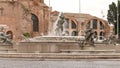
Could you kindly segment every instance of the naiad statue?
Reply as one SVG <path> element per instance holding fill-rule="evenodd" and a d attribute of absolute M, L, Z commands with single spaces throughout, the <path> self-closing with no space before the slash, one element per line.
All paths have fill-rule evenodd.
<path fill-rule="evenodd" d="M 10 34 L 6 34 L 3 30 L 4 30 L 4 27 L 1 26 L 0 29 L 0 42 L 7 44 L 13 44 L 12 41 L 11 37 L 10 39 L 11 35 Z"/>
<path fill-rule="evenodd" d="M 94 46 L 94 38 L 96 37 L 97 38 L 96 34 L 95 33 L 94 29 L 90 28 L 91 29 L 87 29 L 85 32 L 85 39 L 83 41 L 79 42 L 79 46 L 82 48 L 87 45 L 95 47 Z"/>
<path fill-rule="evenodd" d="M 105 43 L 107 44 L 105 45 L 110 45 L 111 44 L 116 45 L 118 41 L 118 39 L 117 39 L 115 34 L 113 32 L 109 32 L 111 33 L 107 36 L 109 37 L 105 37 L 107 38 L 102 42 Z"/>

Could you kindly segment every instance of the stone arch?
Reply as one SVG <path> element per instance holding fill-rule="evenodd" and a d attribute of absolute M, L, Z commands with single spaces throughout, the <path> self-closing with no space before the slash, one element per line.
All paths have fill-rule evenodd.
<path fill-rule="evenodd" d="M 13 32 L 11 31 L 7 31 L 6 34 L 11 36 L 8 38 L 13 39 Z"/>
<path fill-rule="evenodd" d="M 76 29 L 77 28 L 77 24 L 72 20 L 71 21 L 71 27 L 72 29 Z"/>
<path fill-rule="evenodd" d="M 76 31 L 78 36 L 78 24 L 77 26 L 78 22 L 76 19 L 67 17 L 66 16 L 64 25 L 65 31 L 69 31 L 67 33 L 71 36 L 72 36 L 72 32 L 71 31 Z M 72 25 L 73 22 L 73 27 Z M 73 33 L 76 34 L 75 32 Z"/>
<path fill-rule="evenodd" d="M 38 32 L 39 30 L 39 20 L 37 16 L 35 14 L 31 13 L 32 17 L 31 15 L 31 18 L 33 22 L 33 32 Z"/>

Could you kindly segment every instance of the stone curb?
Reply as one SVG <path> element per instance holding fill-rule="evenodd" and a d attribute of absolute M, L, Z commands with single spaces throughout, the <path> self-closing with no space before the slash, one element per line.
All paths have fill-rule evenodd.
<path fill-rule="evenodd" d="M 57 59 L 62 59 L 60 60 L 65 59 L 69 59 L 67 60 L 72 59 L 120 59 L 120 53 L 116 53 L 102 54 L 79 54 L 75 53 L 77 54 L 73 53 L 75 54 L 71 53 L 3 53 L 5 54 L 0 54 L 0 58 L 25 58 L 38 59 L 44 60 L 49 59 L 54 59 L 52 60 Z"/>

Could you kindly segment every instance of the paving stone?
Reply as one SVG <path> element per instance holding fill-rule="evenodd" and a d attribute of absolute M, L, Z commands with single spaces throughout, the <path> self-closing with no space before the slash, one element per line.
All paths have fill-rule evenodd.
<path fill-rule="evenodd" d="M 120 66 L 120 61 L 108 60 L 88 60 L 74 61 L 32 61 L 26 60 L 28 61 L 24 60 L 16 60 L 4 59 L 0 59 L 0 68 L 119 68 Z"/>

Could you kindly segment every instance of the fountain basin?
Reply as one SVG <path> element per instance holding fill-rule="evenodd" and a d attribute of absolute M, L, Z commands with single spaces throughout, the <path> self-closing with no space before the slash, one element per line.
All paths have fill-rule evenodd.
<path fill-rule="evenodd" d="M 86 38 L 82 36 L 36 36 L 38 37 L 31 38 L 27 40 L 23 40 L 20 42 L 75 42 L 82 41 Z"/>

